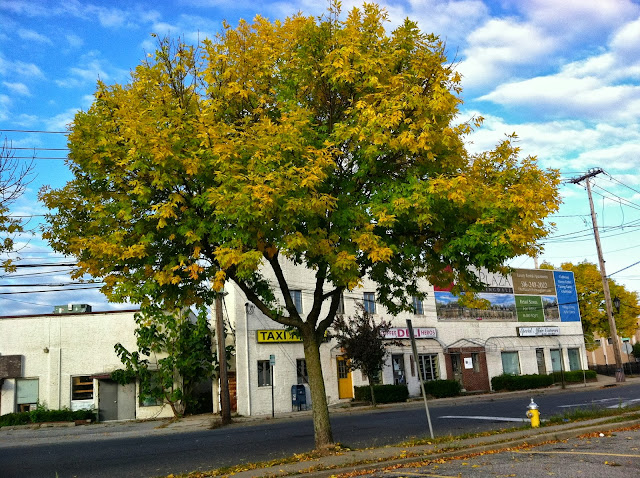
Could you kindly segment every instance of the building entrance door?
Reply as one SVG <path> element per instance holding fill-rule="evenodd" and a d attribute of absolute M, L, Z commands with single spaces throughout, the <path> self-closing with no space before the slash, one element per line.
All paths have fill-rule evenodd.
<path fill-rule="evenodd" d="M 536 350 L 536 355 L 538 370 L 538 374 L 542 375 L 546 375 L 547 374 L 546 370 L 546 366 L 544 353 L 544 349 L 540 348 L 539 348 L 537 349 Z"/>
<path fill-rule="evenodd" d="M 450 354 L 454 381 L 455 380 L 462 384 L 463 384 L 462 375 L 462 367 L 461 354 L 457 353 Z"/>
<path fill-rule="evenodd" d="M 559 372 L 563 370 L 562 361 L 561 350 L 557 349 L 553 349 L 549 352 L 551 353 L 552 369 L 553 372 Z"/>
<path fill-rule="evenodd" d="M 345 357 L 337 357 L 338 390 L 340 399 L 352 398 L 354 397 L 353 392 L 352 377 L 351 372 L 348 367 L 348 363 Z"/>
<path fill-rule="evenodd" d="M 394 383 L 396 385 L 406 385 L 406 380 L 404 362 L 404 354 L 393 354 L 392 357 L 392 363 Z"/>
<path fill-rule="evenodd" d="M 111 380 L 99 380 L 98 393 L 98 413 L 100 421 L 119 420 L 135 419 L 135 383 L 121 385 Z"/>

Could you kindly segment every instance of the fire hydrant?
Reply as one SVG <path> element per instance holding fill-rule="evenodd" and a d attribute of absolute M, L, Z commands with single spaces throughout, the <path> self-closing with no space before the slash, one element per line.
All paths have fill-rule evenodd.
<path fill-rule="evenodd" d="M 530 418 L 532 428 L 536 428 L 540 426 L 540 413 L 537 405 L 531 397 L 531 401 L 528 406 L 528 410 L 526 414 L 527 417 Z"/>

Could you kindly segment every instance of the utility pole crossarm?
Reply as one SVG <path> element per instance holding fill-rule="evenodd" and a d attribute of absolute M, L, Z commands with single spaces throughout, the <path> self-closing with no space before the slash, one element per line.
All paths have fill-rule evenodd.
<path fill-rule="evenodd" d="M 591 189 L 589 179 L 598 175 L 604 172 L 601 168 L 594 168 L 585 175 L 572 179 L 568 182 L 575 184 L 585 181 L 588 195 L 595 241 L 599 262 L 599 267 L 603 285 L 603 289 L 608 320 L 616 365 L 616 382 L 625 382 L 624 368 L 623 370 L 621 351 L 612 307 L 611 298 L 608 281 L 605 268 L 605 262 L 603 256 L 595 211 L 593 203 Z"/>

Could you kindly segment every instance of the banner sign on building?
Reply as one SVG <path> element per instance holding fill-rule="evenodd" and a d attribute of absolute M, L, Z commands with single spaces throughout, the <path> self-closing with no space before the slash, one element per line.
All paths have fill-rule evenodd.
<path fill-rule="evenodd" d="M 394 328 L 390 328 L 384 336 L 384 339 L 410 339 L 409 328 L 395 327 Z M 413 327 L 414 337 L 417 339 L 422 339 L 437 338 L 437 329 L 429 327 Z"/>
<path fill-rule="evenodd" d="M 550 336 L 556 336 L 560 335 L 560 327 L 517 327 L 519 337 L 527 337 Z"/>
<path fill-rule="evenodd" d="M 454 296 L 449 290 L 435 289 L 436 308 L 438 320 L 474 320 L 536 322 L 569 322 L 580 321 L 580 316 L 574 277 L 572 272 L 566 271 L 515 269 L 510 276 L 502 276 L 495 274 L 479 273 L 479 277 L 486 285 L 484 290 L 476 294 L 478 298 L 483 299 L 488 306 L 485 308 L 471 309 L 460 304 L 459 297 Z"/>
<path fill-rule="evenodd" d="M 268 330 L 257 330 L 257 343 L 275 343 L 298 342 L 303 342 L 300 336 L 290 331 L 279 329 L 270 329 Z"/>

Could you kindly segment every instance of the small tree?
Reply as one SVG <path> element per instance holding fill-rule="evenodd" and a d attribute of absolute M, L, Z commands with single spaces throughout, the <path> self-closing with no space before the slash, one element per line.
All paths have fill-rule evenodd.
<path fill-rule="evenodd" d="M 25 164 L 20 164 L 14 155 L 14 151 L 9 141 L 5 138 L 0 144 L 0 253 L 14 252 L 14 239 L 15 235 L 24 231 L 24 226 L 21 220 L 9 215 L 9 206 L 24 193 L 27 186 L 32 180 L 33 166 L 32 162 Z M 13 270 L 12 259 L 0 260 L 0 264 L 5 270 L 9 271 Z"/>
<path fill-rule="evenodd" d="M 170 405 L 175 417 L 182 416 L 198 402 L 193 393 L 197 384 L 213 377 L 218 355 L 212 351 L 212 332 L 208 327 L 206 307 L 200 309 L 194 322 L 189 312 L 177 311 L 171 314 L 152 307 L 148 307 L 134 317 L 138 326 L 136 331 L 138 351 L 129 352 L 121 343 L 115 345 L 116 352 L 126 368 L 113 373 L 112 378 L 122 384 L 129 382 L 136 378 L 140 380 L 140 398 L 159 400 Z M 150 361 L 151 355 L 161 354 L 165 357 Z"/>
<path fill-rule="evenodd" d="M 388 353 L 387 349 L 388 345 L 394 345 L 398 342 L 383 339 L 390 328 L 390 323 L 382 320 L 377 324 L 371 315 L 365 310 L 363 306 L 359 305 L 355 317 L 346 319 L 343 315 L 338 317 L 333 327 L 335 331 L 338 344 L 345 352 L 349 360 L 346 365 L 352 370 L 361 370 L 369 382 L 372 404 L 376 406 L 373 385 L 384 364 L 385 359 Z"/>

